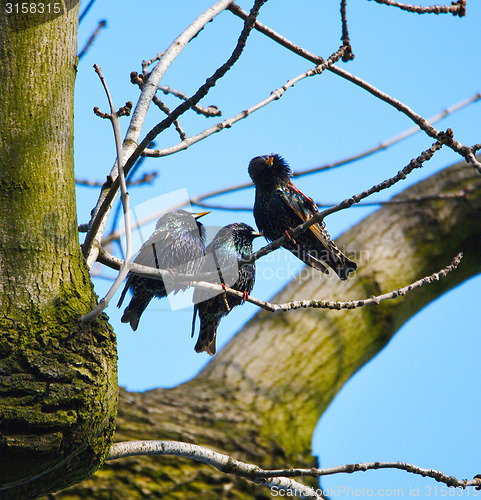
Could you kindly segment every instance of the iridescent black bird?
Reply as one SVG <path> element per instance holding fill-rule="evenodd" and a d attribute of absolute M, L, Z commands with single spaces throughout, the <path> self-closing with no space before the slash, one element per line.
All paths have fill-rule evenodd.
<path fill-rule="evenodd" d="M 218 279 L 208 280 L 212 282 L 229 286 L 234 289 L 244 293 L 244 300 L 252 290 L 255 280 L 255 263 L 250 261 L 253 255 L 253 239 L 262 235 L 245 223 L 234 223 L 226 226 L 219 231 L 207 248 L 204 263 L 198 273 L 204 273 L 217 270 Z M 214 296 L 210 292 L 197 288 L 194 293 L 194 312 L 192 328 L 192 336 L 194 335 L 196 315 L 199 314 L 200 320 L 200 328 L 199 337 L 194 350 L 199 353 L 205 351 L 212 356 L 216 354 L 216 334 L 221 318 L 229 313 L 232 308 L 242 303 L 243 299 L 222 293 Z"/>
<path fill-rule="evenodd" d="M 195 214 L 181 210 L 174 210 L 163 215 L 157 222 L 155 231 L 151 236 L 142 246 L 138 255 L 133 262 L 138 264 L 161 269 L 172 270 L 176 269 L 184 274 L 192 274 L 198 271 L 205 253 L 205 230 L 203 226 L 197 219 L 210 212 Z M 132 290 L 133 296 L 131 301 L 124 311 L 121 321 L 125 323 L 129 323 L 134 331 L 137 329 L 140 318 L 145 309 L 153 297 L 163 298 L 168 294 L 163 281 L 130 274 L 117 306 L 120 308 L 128 289 Z M 185 289 L 187 285 L 173 284 L 171 286 L 175 294 L 178 290 Z"/>
<path fill-rule="evenodd" d="M 268 240 L 273 241 L 285 235 L 287 231 L 303 223 L 319 212 L 317 207 L 311 198 L 307 197 L 293 185 L 290 178 L 292 173 L 286 161 L 278 154 L 254 157 L 249 163 L 248 172 L 256 187 L 256 193 L 254 209 L 254 217 L 258 228 Z M 357 265 L 342 254 L 330 237 L 323 221 L 313 225 L 307 230 L 293 239 L 289 239 L 283 246 L 308 265 L 324 273 L 328 273 L 327 264 L 333 269 L 341 280 L 346 280 L 351 272 L 356 271 Z"/>

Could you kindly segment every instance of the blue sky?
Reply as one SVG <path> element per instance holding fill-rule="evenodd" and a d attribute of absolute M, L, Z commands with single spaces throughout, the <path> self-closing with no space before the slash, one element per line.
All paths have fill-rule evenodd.
<path fill-rule="evenodd" d="M 480 343 L 479 338 L 480 311 L 477 302 L 481 280 L 478 276 L 447 294 L 415 316 L 397 334 L 387 347 L 344 387 L 320 421 L 313 440 L 313 449 L 322 466 L 381 460 L 405 461 L 467 479 L 481 472 L 479 420 Z M 373 146 L 413 126 L 407 117 L 350 83 L 328 72 L 299 82 L 279 100 L 242 121 L 176 155 L 145 161 L 141 172 L 159 171 L 155 184 L 130 190 L 132 206 L 184 188 L 192 196 L 249 181 L 246 167 L 253 156 L 274 152 L 282 154 L 296 171 L 345 158 Z M 481 90 L 479 62 L 481 3 L 468 0 L 466 18 L 411 14 L 364 0 L 348 2 L 348 24 L 355 60 L 340 66 L 410 106 L 414 111 L 427 118 Z M 100 19 L 106 19 L 108 24 L 79 65 L 76 87 L 75 127 L 76 175 L 80 178 L 104 180 L 116 159 L 110 123 L 93 116 L 92 107 L 108 110 L 103 89 L 92 67 L 95 62 L 101 67 L 117 107 L 137 99 L 140 91 L 130 83 L 130 71 L 141 71 L 141 62 L 166 49 L 179 33 L 214 1 L 157 2 L 146 0 L 140 4 L 125 0 L 114 3 L 98 0 L 78 29 L 81 48 Z M 195 340 L 190 338 L 192 309 L 170 310 L 167 301 L 153 301 L 142 317 L 137 333 L 120 323 L 121 311 L 114 307 L 118 294 L 107 311 L 118 338 L 119 383 L 132 391 L 174 386 L 194 376 L 210 359 L 193 351 Z M 254 31 L 238 64 L 212 90 L 201 104 L 217 104 L 226 119 L 261 100 L 292 78 L 313 66 Z M 296 179 L 296 185 L 321 203 L 333 204 L 393 175 L 433 142 L 422 132 L 374 156 L 330 172 Z M 340 36 L 339 3 L 301 0 L 294 2 L 267 2 L 258 19 L 303 47 L 326 58 L 338 48 Z M 227 11 L 211 22 L 174 63 L 161 83 L 191 94 L 230 55 L 243 23 Z M 399 487 L 406 497 L 418 486 L 421 497 L 449 493 L 433 481 L 394 471 L 375 471 L 325 478 L 321 484 L 335 497 L 359 493 L 361 488 L 372 489 L 372 496 L 394 496 Z M 481 141 L 481 103 L 477 103 L 437 123 L 437 129 L 453 128 L 457 140 L 468 146 Z M 287 270 L 276 279 L 258 280 L 252 294 L 266 301 L 286 283 L 282 278 L 302 267 L 281 250 L 275 262 L 258 262 L 259 273 L 272 268 Z M 384 200 L 460 158 L 446 147 L 421 169 L 375 199 Z M 248 304 L 233 311 L 221 324 L 218 333 L 219 349 L 257 310 Z M 366 206 L 338 213 L 325 220 L 334 238 L 376 208 Z M 241 221 L 255 226 L 251 212 L 215 211 L 204 219 L 205 225 L 218 226 Z M 99 190 L 77 187 L 79 223 L 87 222 Z M 181 121 L 189 136 L 215 124 L 219 120 L 190 114 Z M 216 202 L 251 207 L 255 193 L 252 189 L 215 199 Z M 171 130 L 157 139 L 157 148 L 176 144 L 176 134 Z M 143 133 L 163 118 L 157 109 L 151 108 Z M 96 292 L 103 297 L 111 282 L 95 279 Z M 172 108 L 179 102 L 169 96 L 165 101 Z M 129 118 L 122 118 L 122 127 L 125 132 Z M 248 11 L 251 5 L 244 1 L 238 3 Z"/>

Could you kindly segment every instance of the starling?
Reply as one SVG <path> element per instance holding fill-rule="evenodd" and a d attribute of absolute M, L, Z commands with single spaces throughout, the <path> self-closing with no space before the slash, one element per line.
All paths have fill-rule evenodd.
<path fill-rule="evenodd" d="M 251 259 L 253 255 L 253 239 L 262 235 L 247 224 L 241 223 L 234 223 L 226 226 L 221 229 L 207 248 L 204 263 L 199 272 L 208 272 L 217 269 L 219 278 L 216 282 L 230 287 L 244 293 L 244 300 L 253 288 L 255 280 L 255 264 Z M 216 354 L 216 334 L 221 318 L 229 313 L 232 308 L 242 303 L 243 299 L 223 293 L 213 296 L 210 292 L 197 288 L 194 293 L 194 312 L 192 328 L 192 336 L 194 335 L 195 323 L 197 312 L 200 318 L 200 331 L 198 340 L 195 346 L 195 351 L 199 353 L 205 351 L 212 356 Z"/>
<path fill-rule="evenodd" d="M 249 163 L 248 172 L 256 187 L 256 194 L 254 208 L 254 217 L 258 228 L 268 240 L 274 241 L 287 234 L 287 231 L 303 223 L 319 212 L 317 207 L 311 198 L 306 196 L 294 186 L 290 179 L 292 173 L 286 161 L 278 154 L 254 157 Z M 351 272 L 356 271 L 357 265 L 342 254 L 330 237 L 323 221 L 315 224 L 294 239 L 290 238 L 283 246 L 308 265 L 324 273 L 328 274 L 327 264 L 333 269 L 341 280 L 346 280 Z"/>
<path fill-rule="evenodd" d="M 205 253 L 205 228 L 197 219 L 210 212 L 195 214 L 181 210 L 173 210 L 163 215 L 157 222 L 155 231 L 151 236 L 142 246 L 139 253 L 133 262 L 142 265 L 167 270 L 180 269 L 183 274 L 192 274 L 198 271 Z M 122 323 L 129 323 L 134 331 L 137 329 L 141 315 L 153 297 L 164 298 L 168 293 L 162 279 L 148 278 L 130 274 L 117 306 L 120 308 L 128 289 L 132 290 L 133 296 L 121 319 Z M 177 284 L 172 286 L 174 293 L 188 286 Z"/>

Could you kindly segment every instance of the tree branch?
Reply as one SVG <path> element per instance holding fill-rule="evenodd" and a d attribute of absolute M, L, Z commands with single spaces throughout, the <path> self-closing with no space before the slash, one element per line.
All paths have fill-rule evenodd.
<path fill-rule="evenodd" d="M 194 105 L 191 109 L 197 113 L 206 117 L 210 117 L 221 116 L 222 112 L 218 108 L 217 106 L 213 105 L 209 105 L 208 107 L 204 107 L 199 105 Z M 187 95 L 179 90 L 170 88 L 169 86 L 160 86 L 159 84 L 159 89 L 166 95 L 170 94 L 175 96 L 182 100 L 186 101 L 190 98 Z"/>
<path fill-rule="evenodd" d="M 114 106 L 113 101 L 104 77 L 98 65 L 93 65 L 101 81 L 107 96 L 110 107 L 110 113 L 108 116 L 111 122 L 113 129 L 117 155 L 117 174 L 120 182 L 121 196 L 121 201 L 123 209 L 126 243 L 126 250 L 125 263 L 120 267 L 119 273 L 111 287 L 106 295 L 92 311 L 82 317 L 81 321 L 85 323 L 91 321 L 100 315 L 103 310 L 107 307 L 111 299 L 129 272 L 130 262 L 132 251 L 131 228 L 130 220 L 129 197 L 126 184 L 123 161 L 123 152 L 119 116 L 130 113 L 131 103 L 127 106 L 117 111 Z"/>
<path fill-rule="evenodd" d="M 239 298 L 270 312 L 288 311 L 309 308 L 337 310 L 346 309 L 354 309 L 368 305 L 379 305 L 382 301 L 395 299 L 405 295 L 415 289 L 438 281 L 457 268 L 462 258 L 462 253 L 458 253 L 453 259 L 450 265 L 432 274 L 403 287 L 393 291 L 364 299 L 354 299 L 346 301 L 306 300 L 297 300 L 279 304 L 267 302 L 249 295 L 245 297 L 243 293 L 228 286 L 219 284 L 219 275 L 217 271 L 195 274 L 188 274 L 174 273 L 170 270 L 155 268 L 132 263 L 129 268 L 131 273 L 139 276 L 157 279 L 161 279 L 165 282 L 172 284 L 185 284 L 193 287 L 231 295 Z M 114 256 L 102 249 L 99 255 L 98 262 L 117 270 L 122 269 L 126 262 Z"/>
<path fill-rule="evenodd" d="M 409 473 L 432 478 L 451 487 L 464 489 L 471 487 L 481 490 L 481 475 L 477 476 L 471 480 L 460 480 L 452 476 L 448 476 L 440 471 L 422 468 L 415 465 L 403 462 L 374 462 L 350 464 L 326 468 L 292 468 L 276 470 L 266 470 L 254 465 L 237 460 L 227 455 L 219 453 L 205 447 L 177 441 L 133 441 L 114 443 L 106 460 L 113 460 L 126 457 L 154 455 L 155 456 L 168 455 L 188 458 L 208 464 L 225 473 L 229 473 L 272 488 L 274 486 L 303 498 L 321 498 L 316 491 L 297 482 L 292 483 L 286 482 L 287 478 L 311 476 L 316 478 L 324 476 L 345 473 L 364 472 L 368 470 L 391 469 L 403 470 Z M 280 483 L 270 483 L 265 480 L 269 478 L 278 478 Z"/>
<path fill-rule="evenodd" d="M 251 114 L 274 101 L 280 99 L 287 90 L 303 79 L 323 73 L 323 71 L 339 60 L 347 50 L 346 46 L 341 48 L 333 54 L 324 62 L 316 66 L 289 80 L 281 87 L 271 92 L 268 97 L 256 104 L 244 110 L 233 117 L 220 122 L 213 126 L 204 130 L 198 134 L 184 139 L 176 145 L 166 148 L 160 150 L 144 149 L 142 155 L 157 158 L 170 155 L 186 149 L 192 145 L 212 135 L 230 127 L 239 121 L 246 118 Z M 246 187 L 251 186 L 250 182 Z"/>
<path fill-rule="evenodd" d="M 223 472 L 247 479 L 257 484 L 269 487 L 275 487 L 284 491 L 288 491 L 296 496 L 307 499 L 314 499 L 325 498 L 313 489 L 290 479 L 278 476 L 262 476 L 264 471 L 254 464 L 249 464 L 201 446 L 189 443 L 174 441 L 151 441 L 135 441 L 116 443 L 112 445 L 107 460 L 111 460 L 133 456 L 144 455 L 168 455 L 189 458 L 212 466 Z"/>
<path fill-rule="evenodd" d="M 425 14 L 425 13 L 442 14 L 450 13 L 456 16 L 463 17 L 466 13 L 466 4 L 465 0 L 453 1 L 451 5 L 442 6 L 438 5 L 430 6 L 420 6 L 410 5 L 392 0 L 373 0 L 377 3 L 397 7 L 401 9 L 412 13 Z"/>

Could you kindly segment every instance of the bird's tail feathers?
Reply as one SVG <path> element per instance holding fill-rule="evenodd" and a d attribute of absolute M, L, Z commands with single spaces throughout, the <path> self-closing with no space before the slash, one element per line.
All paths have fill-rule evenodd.
<path fill-rule="evenodd" d="M 330 266 L 342 281 L 349 279 L 349 274 L 357 269 L 357 264 L 349 259 L 337 248 L 333 242 L 329 246 L 329 250 L 324 249 L 321 253 L 320 258 Z"/>
<path fill-rule="evenodd" d="M 217 328 L 220 322 L 220 317 L 201 318 L 201 324 L 200 328 L 199 337 L 195 346 L 195 350 L 197 353 L 206 352 L 213 357 L 216 353 L 216 338 Z"/>
<path fill-rule="evenodd" d="M 122 323 L 130 323 L 132 329 L 135 331 L 137 330 L 140 318 L 142 314 L 148 305 L 152 297 L 151 295 L 147 295 L 137 296 L 134 295 L 129 304 L 124 311 L 121 320 Z"/>
<path fill-rule="evenodd" d="M 344 281 L 348 279 L 350 273 L 355 271 L 357 268 L 357 264 L 349 259 L 333 244 L 328 250 L 324 248 L 320 251 L 310 250 L 308 251 L 303 249 L 298 246 L 295 250 L 290 250 L 305 263 L 311 267 L 328 275 L 329 271 L 326 266 L 327 265 L 335 272 L 342 281 Z"/>
<path fill-rule="evenodd" d="M 303 262 L 304 262 L 311 267 L 325 274 L 329 274 L 329 271 L 321 261 L 311 255 L 307 253 L 306 253 L 300 257 Z"/>

